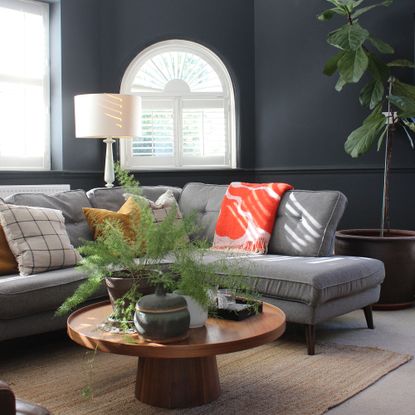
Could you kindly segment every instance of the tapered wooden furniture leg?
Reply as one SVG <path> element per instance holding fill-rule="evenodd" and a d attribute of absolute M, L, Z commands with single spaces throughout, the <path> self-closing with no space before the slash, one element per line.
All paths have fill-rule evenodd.
<path fill-rule="evenodd" d="M 176 359 L 148 358 L 139 358 L 138 363 L 135 394 L 137 399 L 144 403 L 154 406 L 166 408 L 183 408 L 203 405 L 212 401 L 218 398 L 220 394 L 220 387 L 216 356 L 209 356 L 207 357 Z"/>
<path fill-rule="evenodd" d="M 306 341 L 308 355 L 314 355 L 315 353 L 315 342 L 316 332 L 315 325 L 305 325 L 305 329 Z"/>
<path fill-rule="evenodd" d="M 375 329 L 373 321 L 372 306 L 370 305 L 363 308 L 364 313 L 368 328 L 371 329 Z"/>

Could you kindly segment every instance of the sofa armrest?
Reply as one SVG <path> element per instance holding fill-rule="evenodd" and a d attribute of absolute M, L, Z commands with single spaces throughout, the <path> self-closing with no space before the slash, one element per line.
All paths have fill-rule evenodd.
<path fill-rule="evenodd" d="M 16 404 L 15 395 L 6 382 L 0 381 L 0 404 L 1 414 L 4 415 L 15 415 L 16 413 Z"/>

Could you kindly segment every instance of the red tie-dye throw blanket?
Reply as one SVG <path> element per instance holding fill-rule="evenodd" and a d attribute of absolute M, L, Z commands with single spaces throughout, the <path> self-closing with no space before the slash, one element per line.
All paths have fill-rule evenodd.
<path fill-rule="evenodd" d="M 291 185 L 284 183 L 264 183 L 258 184 L 254 183 L 232 182 L 229 186 L 223 200 L 216 227 L 212 250 L 226 250 L 238 252 L 266 253 L 273 228 L 279 204 L 282 197 L 285 192 L 293 188 Z"/>

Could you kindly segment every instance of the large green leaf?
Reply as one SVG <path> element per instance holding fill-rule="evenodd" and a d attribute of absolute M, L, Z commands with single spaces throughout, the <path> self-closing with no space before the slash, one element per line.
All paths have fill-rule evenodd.
<path fill-rule="evenodd" d="M 327 39 L 328 43 L 333 46 L 343 50 L 350 51 L 350 50 L 355 51 L 359 49 L 362 45 L 369 37 L 369 32 L 365 29 L 361 27 L 358 22 L 351 24 L 347 24 L 334 31 L 330 32 Z"/>
<path fill-rule="evenodd" d="M 407 120 L 403 119 L 405 120 L 402 120 L 402 121 L 411 131 L 415 133 L 415 122 L 411 122 Z"/>
<path fill-rule="evenodd" d="M 357 7 L 365 1 L 366 0 L 356 0 L 354 1 L 353 2 L 353 8 L 356 8 Z"/>
<path fill-rule="evenodd" d="M 374 110 L 364 121 L 361 127 L 358 128 L 351 133 L 347 139 L 344 147 L 346 152 L 354 158 L 358 157 L 367 152 L 380 136 L 385 128 L 385 118 L 380 109 L 380 104 Z"/>
<path fill-rule="evenodd" d="M 347 15 L 347 12 L 343 9 L 339 7 L 334 7 L 336 8 L 327 9 L 317 16 L 317 19 L 321 21 L 327 21 L 331 19 L 334 15 Z"/>
<path fill-rule="evenodd" d="M 326 0 L 330 3 L 336 6 L 344 5 L 344 1 L 338 0 Z"/>
<path fill-rule="evenodd" d="M 330 3 L 338 7 L 346 7 L 350 0 L 326 0 Z"/>
<path fill-rule="evenodd" d="M 414 99 L 403 96 L 401 96 L 391 95 L 387 97 L 389 101 L 399 109 L 398 113 L 399 117 L 405 118 L 414 117 L 415 117 L 415 101 Z"/>
<path fill-rule="evenodd" d="M 393 2 L 393 0 L 386 0 L 382 2 L 381 3 L 368 6 L 358 9 L 351 15 L 352 19 L 355 19 L 374 8 L 381 6 L 390 6 Z"/>
<path fill-rule="evenodd" d="M 339 92 L 341 91 L 346 84 L 346 83 L 342 77 L 340 75 L 339 78 L 335 86 L 335 90 Z"/>
<path fill-rule="evenodd" d="M 350 13 L 364 1 L 366 0 L 345 0 L 345 5 Z"/>
<path fill-rule="evenodd" d="M 415 101 L 415 85 L 408 84 L 397 80 L 393 83 L 393 95 L 403 96 L 411 99 Z"/>
<path fill-rule="evenodd" d="M 377 146 L 377 151 L 379 151 L 383 143 L 383 140 L 388 130 L 388 126 L 386 126 L 382 132 L 378 139 Z"/>
<path fill-rule="evenodd" d="M 363 48 L 360 48 L 355 51 L 349 51 L 345 52 L 343 56 L 339 59 L 338 64 L 338 69 L 341 76 L 343 80 L 347 83 L 355 83 L 359 81 L 365 72 L 368 67 L 369 60 Z"/>
<path fill-rule="evenodd" d="M 381 116 L 385 117 L 384 116 L 382 113 L 382 105 L 380 104 L 378 104 L 375 108 L 367 117 L 363 122 L 364 123 L 365 123 L 371 122 L 377 119 Z M 386 123 L 386 121 L 384 118 L 384 122 Z"/>
<path fill-rule="evenodd" d="M 415 68 L 415 63 L 406 59 L 399 59 L 388 63 L 387 66 L 392 67 L 400 67 Z"/>
<path fill-rule="evenodd" d="M 375 108 L 376 105 L 381 102 L 384 94 L 384 87 L 383 83 L 377 80 L 373 80 L 367 84 L 361 91 L 359 98 L 360 103 L 364 106 L 368 106 L 371 109 Z"/>
<path fill-rule="evenodd" d="M 344 11 L 344 12 L 346 16 L 349 12 L 349 10 L 347 6 L 346 5 L 347 1 L 343 0 L 327 0 L 327 1 L 340 9 Z"/>
<path fill-rule="evenodd" d="M 392 46 L 380 39 L 370 36 L 368 39 L 373 46 L 380 52 L 384 54 L 394 54 L 395 51 L 394 50 Z"/>
<path fill-rule="evenodd" d="M 374 55 L 370 53 L 368 54 L 369 60 L 368 71 L 369 71 L 373 78 L 384 83 L 385 82 L 386 82 L 390 75 L 390 70 L 386 64 L 385 64 L 381 61 Z"/>
<path fill-rule="evenodd" d="M 341 51 L 331 57 L 325 64 L 323 71 L 324 75 L 331 76 L 337 71 L 337 67 L 339 59 L 341 59 L 345 52 Z"/>
<path fill-rule="evenodd" d="M 410 133 L 407 129 L 404 124 L 401 124 L 401 126 L 406 134 L 410 144 L 413 150 L 415 148 L 413 139 Z M 415 131 L 415 124 L 412 125 L 414 125 L 414 129 L 411 131 Z M 404 122 L 405 124 L 405 121 Z"/>

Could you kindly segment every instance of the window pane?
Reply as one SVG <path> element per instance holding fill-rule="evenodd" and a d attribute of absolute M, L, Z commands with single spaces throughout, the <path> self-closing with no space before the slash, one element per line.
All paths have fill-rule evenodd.
<path fill-rule="evenodd" d="M 132 146 L 133 156 L 172 156 L 174 152 L 173 116 L 173 110 L 168 109 L 166 110 L 156 109 L 158 110 L 143 110 L 142 117 L 142 136 L 138 138 L 134 138 Z"/>
<path fill-rule="evenodd" d="M 0 82 L 0 113 L 4 121 L 0 127 L 1 131 L 0 138 L 0 156 L 21 157 L 43 156 L 44 152 L 44 139 L 46 134 L 45 127 L 44 101 L 43 90 L 42 86 L 26 86 L 23 84 L 16 84 Z"/>
<path fill-rule="evenodd" d="M 48 167 L 49 161 L 44 157 L 48 154 L 49 138 L 49 115 L 48 18 L 48 5 L 44 3 L 18 0 L 0 0 L 0 112 L 1 116 L 0 131 L 0 155 L 1 161 L 0 168 L 27 168 L 36 169 Z"/>
<path fill-rule="evenodd" d="M 186 52 L 174 51 L 159 54 L 145 62 L 145 63 L 138 72 L 133 82 L 132 89 L 133 92 L 157 92 L 177 89 L 178 80 L 182 82 L 184 92 L 222 92 L 223 90 L 220 80 L 217 74 L 209 64 L 197 55 Z"/>
<path fill-rule="evenodd" d="M 0 53 L 2 57 L 0 60 L 0 74 L 16 77 L 21 77 L 41 79 L 44 75 L 45 63 L 45 32 L 43 16 L 2 7 L 0 2 Z"/>
<path fill-rule="evenodd" d="M 186 107 L 183 111 L 183 155 L 188 156 L 225 156 L 225 116 L 223 108 L 186 109 Z"/>

